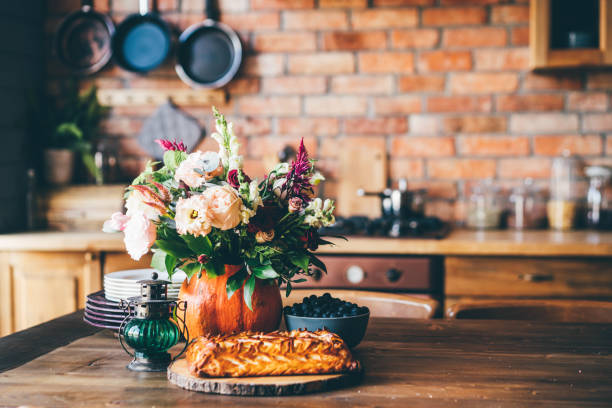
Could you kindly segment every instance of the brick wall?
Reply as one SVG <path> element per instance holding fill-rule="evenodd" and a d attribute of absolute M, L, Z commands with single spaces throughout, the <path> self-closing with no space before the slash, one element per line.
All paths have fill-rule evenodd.
<path fill-rule="evenodd" d="M 229 104 L 219 107 L 233 120 L 244 142 L 247 172 L 257 176 L 263 173 L 262 157 L 302 137 L 328 175 L 327 193 L 334 193 L 337 164 L 337 140 L 344 138 L 359 138 L 359 143 L 386 143 L 389 152 L 391 183 L 405 176 L 413 187 L 429 187 L 431 199 L 428 211 L 448 219 L 462 219 L 465 200 L 474 181 L 493 176 L 506 188 L 529 176 L 545 184 L 552 158 L 566 148 L 590 161 L 612 164 L 612 115 L 610 108 L 612 74 L 590 70 L 537 75 L 528 70 L 528 1 L 494 0 L 251 0 L 221 0 L 221 19 L 240 32 L 246 48 L 246 57 L 239 76 L 229 85 Z M 104 128 L 109 138 L 116 140 L 121 149 L 123 171 L 126 176 L 135 174 L 145 161 L 134 137 L 144 119 L 155 107 L 116 108 Z M 101 87 L 156 88 L 184 88 L 169 63 L 143 78 L 111 66 L 92 79 Z M 202 0 L 158 0 L 164 17 L 181 29 L 202 19 Z M 136 0 L 96 0 L 96 8 L 109 11 L 117 21 L 136 9 Z M 51 35 L 62 14 L 78 7 L 78 0 L 48 1 L 49 13 L 47 30 Z M 186 108 L 209 128 L 211 120 L 208 108 Z M 49 71 L 56 80 L 65 74 L 50 56 Z"/>

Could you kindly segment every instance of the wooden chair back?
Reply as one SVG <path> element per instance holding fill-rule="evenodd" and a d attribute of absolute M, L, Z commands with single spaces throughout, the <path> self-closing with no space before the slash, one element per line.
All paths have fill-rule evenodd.
<path fill-rule="evenodd" d="M 447 309 L 447 317 L 454 319 L 490 319 L 513 320 L 522 320 L 563 322 L 612 323 L 612 302 L 581 300 L 526 300 L 507 300 L 469 301 L 459 302 Z"/>
<path fill-rule="evenodd" d="M 440 305 L 436 300 L 401 294 L 368 291 L 329 289 L 293 289 L 289 297 L 283 296 L 283 306 L 290 306 L 296 303 L 301 303 L 304 297 L 312 295 L 320 296 L 325 293 L 329 293 L 334 297 L 355 303 L 361 306 L 367 306 L 370 310 L 370 316 L 375 317 L 392 317 L 422 319 L 430 319 L 435 315 Z"/>

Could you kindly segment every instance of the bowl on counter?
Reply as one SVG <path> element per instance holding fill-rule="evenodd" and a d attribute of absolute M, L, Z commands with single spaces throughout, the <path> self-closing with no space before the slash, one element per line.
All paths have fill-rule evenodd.
<path fill-rule="evenodd" d="M 359 344 L 365 335 L 370 315 L 369 311 L 366 313 L 352 316 L 338 317 L 311 317 L 299 316 L 286 313 L 284 315 L 286 326 L 288 330 L 294 330 L 305 329 L 313 332 L 320 329 L 324 329 L 337 334 L 345 341 L 349 348 L 353 348 Z"/>

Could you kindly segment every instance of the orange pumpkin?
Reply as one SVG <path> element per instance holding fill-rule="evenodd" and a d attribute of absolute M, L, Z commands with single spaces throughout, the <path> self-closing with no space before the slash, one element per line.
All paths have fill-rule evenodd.
<path fill-rule="evenodd" d="M 234 332 L 249 330 L 267 332 L 278 329 L 281 317 L 282 307 L 282 301 L 279 288 L 276 282 L 257 280 L 252 298 L 252 312 L 246 305 L 244 299 L 244 287 L 236 290 L 231 298 L 227 299 L 226 286 L 228 278 L 241 269 L 241 265 L 225 265 L 225 274 L 214 278 L 209 278 L 204 271 L 199 279 L 195 274 L 190 279 L 183 282 L 179 294 L 179 300 L 188 302 L 185 319 L 190 338 L 212 334 L 228 334 Z"/>

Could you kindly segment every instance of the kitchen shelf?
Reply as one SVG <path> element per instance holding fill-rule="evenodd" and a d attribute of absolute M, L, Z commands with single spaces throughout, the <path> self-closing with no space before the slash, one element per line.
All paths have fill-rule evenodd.
<path fill-rule="evenodd" d="M 111 106 L 124 106 L 131 105 L 146 106 L 148 105 L 157 106 L 169 100 L 178 105 L 183 106 L 207 106 L 224 104 L 227 98 L 225 90 L 204 90 L 182 89 L 125 89 L 98 89 L 98 97 L 103 104 Z"/>

